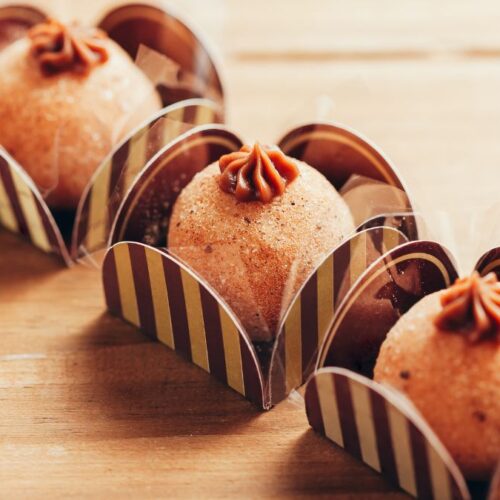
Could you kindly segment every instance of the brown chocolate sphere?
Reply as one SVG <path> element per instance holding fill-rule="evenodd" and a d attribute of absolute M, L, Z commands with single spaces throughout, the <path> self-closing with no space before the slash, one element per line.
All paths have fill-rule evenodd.
<path fill-rule="evenodd" d="M 180 194 L 174 206 L 168 234 L 168 249 L 198 272 L 227 302 L 241 321 L 253 341 L 267 341 L 273 338 L 280 320 L 294 294 L 326 255 L 355 229 L 349 209 L 330 182 L 310 165 L 285 157 L 281 151 L 272 150 L 269 154 L 275 164 L 280 163 L 282 177 L 295 168 L 298 176 L 285 187 L 278 177 L 268 177 L 266 182 L 275 186 L 274 192 L 265 189 L 256 196 L 252 180 L 239 179 L 240 187 L 236 188 L 236 176 L 233 187 L 239 193 L 236 197 L 227 187 L 233 181 L 223 177 L 218 164 L 214 163 L 196 175 Z M 243 157 L 252 150 L 248 148 L 239 153 Z"/>
<path fill-rule="evenodd" d="M 392 386 L 406 394 L 415 405 L 441 440 L 468 479 L 484 480 L 490 477 L 500 457 L 500 342 L 495 337 L 498 333 L 498 319 L 493 319 L 493 334 L 480 339 L 474 337 L 478 330 L 468 335 L 466 329 L 456 329 L 450 314 L 456 315 L 458 310 L 465 302 L 456 302 L 446 311 L 441 303 L 451 289 L 427 296 L 419 302 L 394 325 L 383 344 L 375 368 L 374 377 L 376 381 Z"/>
<path fill-rule="evenodd" d="M 70 61 L 65 53 L 60 67 L 50 67 L 41 62 L 41 51 L 35 52 L 33 37 L 25 37 L 13 43 L 0 52 L 0 143 L 23 167 L 34 180 L 52 207 L 72 209 L 76 207 L 85 187 L 96 168 L 119 140 L 136 126 L 161 107 L 161 102 L 152 84 L 130 58 L 115 42 L 103 36 L 98 39 L 99 49 L 106 58 L 88 68 L 84 68 L 81 60 Z M 56 51 L 62 48 L 61 30 L 67 29 L 58 23 L 52 22 L 34 28 L 48 29 L 50 35 L 56 37 L 44 54 L 49 57 L 62 55 Z M 89 52 L 89 57 L 98 57 L 99 53 Z M 76 49 L 70 57 L 79 55 Z"/>

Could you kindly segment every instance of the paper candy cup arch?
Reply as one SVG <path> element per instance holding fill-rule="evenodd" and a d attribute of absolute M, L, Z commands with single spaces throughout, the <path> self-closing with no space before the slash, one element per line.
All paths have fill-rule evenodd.
<path fill-rule="evenodd" d="M 208 47 L 208 43 L 184 21 L 180 17 L 171 6 L 165 7 L 165 2 L 139 1 L 126 4 L 121 3 L 107 12 L 95 25 L 107 32 L 108 36 L 117 42 L 134 60 L 141 45 L 145 46 L 164 56 L 170 63 L 168 69 L 158 83 L 158 89 L 165 105 L 187 99 L 205 97 L 223 105 L 223 87 L 215 59 Z"/>
<path fill-rule="evenodd" d="M 383 254 L 407 241 L 406 235 L 390 227 L 375 227 L 358 233 L 339 245 L 314 271 L 298 292 L 285 313 L 274 344 L 269 373 L 269 382 L 272 403 L 275 404 L 283 399 L 294 389 L 302 385 L 313 371 L 317 356 L 339 305 L 351 287 L 366 269 Z"/>
<path fill-rule="evenodd" d="M 27 239 L 36 247 L 46 253 L 53 253 L 57 255 L 69 266 L 72 262 L 60 231 L 54 218 L 38 189 L 30 177 L 23 169 L 4 149 L 0 147 L 0 225 L 12 232 L 19 234 Z"/>
<path fill-rule="evenodd" d="M 314 374 L 307 384 L 305 394 L 306 411 L 311 427 L 360 460 L 382 474 L 393 484 L 401 488 L 414 497 L 429 499 L 457 499 L 468 500 L 470 496 L 464 479 L 456 464 L 438 438 L 409 401 L 391 389 L 344 368 L 323 368 Z"/>
<path fill-rule="evenodd" d="M 137 175 L 154 155 L 160 150 L 190 128 L 204 124 L 222 122 L 221 110 L 218 105 L 206 99 L 189 99 L 166 107 L 139 126 L 111 152 L 94 174 L 81 199 L 77 211 L 72 240 L 72 255 L 75 259 L 105 247 L 109 237 L 112 223 L 123 198 L 132 185 Z"/>
<path fill-rule="evenodd" d="M 388 332 L 400 316 L 424 296 L 447 287 L 454 282 L 458 276 L 454 262 L 448 251 L 438 243 L 427 241 L 415 241 L 403 244 L 386 253 L 371 265 L 358 279 L 351 288 L 338 308 L 318 358 L 317 369 L 326 366 L 338 366 L 347 368 L 370 377 L 380 347 Z M 367 321 L 376 313 L 377 321 Z"/>
<path fill-rule="evenodd" d="M 103 280 L 107 306 L 111 312 L 138 327 L 149 336 L 160 341 L 238 392 L 259 406 L 266 408 L 263 379 L 255 352 L 238 321 L 224 302 L 188 268 L 166 252 L 139 243 L 123 242 L 112 247 L 107 253 L 103 267 Z"/>
<path fill-rule="evenodd" d="M 242 145 L 241 140 L 224 126 L 208 125 L 194 128 L 178 137 L 162 149 L 149 161 L 123 199 L 117 213 L 111 232 L 109 244 L 127 240 L 148 243 L 154 246 L 165 246 L 165 239 L 170 211 L 180 191 L 187 185 L 194 175 L 210 164 L 216 161 L 223 155 L 238 150 Z M 159 233 L 157 225 L 161 225 L 161 237 L 156 239 L 150 228 Z"/>
<path fill-rule="evenodd" d="M 500 281 L 500 247 L 491 250 L 487 252 L 480 258 L 475 267 L 476 270 L 483 276 L 491 272 L 494 272 Z"/>
<path fill-rule="evenodd" d="M 313 166 L 325 175 L 336 188 L 340 189 L 352 173 L 384 182 L 406 191 L 402 180 L 392 164 L 378 148 L 358 132 L 342 125 L 323 122 L 316 122 L 302 125 L 291 130 L 279 140 L 278 145 L 286 154 L 305 162 Z M 411 211 L 410 205 L 407 210 Z"/>

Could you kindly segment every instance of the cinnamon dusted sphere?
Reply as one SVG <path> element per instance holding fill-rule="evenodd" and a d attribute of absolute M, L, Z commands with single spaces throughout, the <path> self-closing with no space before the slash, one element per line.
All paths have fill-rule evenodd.
<path fill-rule="evenodd" d="M 119 140 L 136 126 L 161 107 L 161 102 L 152 84 L 126 53 L 113 41 L 97 30 L 78 27 L 67 27 L 55 21 L 49 21 L 33 28 L 28 36 L 13 43 L 0 52 L 0 144 L 23 166 L 46 197 L 46 201 L 54 208 L 74 209 L 85 187 L 96 168 Z"/>
<path fill-rule="evenodd" d="M 263 148 L 257 144 L 252 148 L 245 146 L 238 152 L 226 156 L 197 174 L 181 192 L 173 208 L 168 235 L 168 249 L 198 272 L 228 303 L 239 318 L 253 341 L 269 341 L 274 337 L 280 320 L 294 294 L 324 257 L 355 229 L 349 209 L 330 182 L 319 172 L 307 164 L 288 158 L 278 149 Z"/>
<path fill-rule="evenodd" d="M 500 286 L 493 274 L 488 277 L 489 283 L 475 275 L 471 278 L 459 281 L 448 290 L 434 293 L 421 300 L 394 325 L 383 344 L 375 366 L 374 379 L 379 382 L 390 385 L 406 394 L 436 433 L 457 463 L 468 480 L 485 480 L 490 477 L 500 457 Z"/>

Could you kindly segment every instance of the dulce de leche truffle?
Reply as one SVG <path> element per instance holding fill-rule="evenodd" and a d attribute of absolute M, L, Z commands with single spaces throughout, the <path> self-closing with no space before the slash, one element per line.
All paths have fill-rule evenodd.
<path fill-rule="evenodd" d="M 49 205 L 56 208 L 75 208 L 86 185 L 98 165 L 124 135 L 161 107 L 161 102 L 152 84 L 124 51 L 100 30 L 73 25 L 68 27 L 52 19 L 32 28 L 27 36 L 6 47 L 0 54 L 0 143 L 27 171 L 44 194 Z"/>
<path fill-rule="evenodd" d="M 198 272 L 228 303 L 239 318 L 253 341 L 270 341 L 275 335 L 278 324 L 293 295 L 322 258 L 355 229 L 349 209 L 330 182 L 320 173 L 309 165 L 285 156 L 277 147 L 266 147 L 256 144 L 252 147 L 246 145 L 239 151 L 225 156 L 196 175 L 181 192 L 174 206 L 168 234 L 168 249 Z"/>
<path fill-rule="evenodd" d="M 488 480 L 500 458 L 500 284 L 493 272 L 483 278 L 476 272 L 470 277 L 459 280 L 448 289 L 428 296 L 419 302 L 395 324 L 382 345 L 373 376 L 376 381 L 389 384 L 405 393 L 420 411 L 456 461 L 467 479 L 478 480 Z"/>

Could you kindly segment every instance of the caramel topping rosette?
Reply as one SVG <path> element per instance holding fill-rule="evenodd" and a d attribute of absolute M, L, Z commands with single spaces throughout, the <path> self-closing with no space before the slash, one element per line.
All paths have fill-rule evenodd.
<path fill-rule="evenodd" d="M 485 339 L 495 338 L 500 341 L 500 283 L 494 273 L 490 273 L 482 278 L 476 270 L 470 277 L 459 279 L 447 290 L 442 294 L 441 299 L 442 311 L 435 317 L 435 325 L 440 329 L 459 332 L 465 335 L 470 341 L 475 342 Z"/>
<path fill-rule="evenodd" d="M 286 156 L 278 147 L 272 148 L 255 143 L 253 147 L 245 144 L 239 151 L 222 156 L 219 161 L 219 165 L 221 172 L 219 179 L 219 185 L 223 191 L 234 195 L 238 201 L 260 201 L 264 203 L 271 202 L 274 198 L 283 194 L 287 186 L 299 176 L 299 170 L 295 160 Z"/>
<path fill-rule="evenodd" d="M 53 19 L 49 19 L 45 22 L 34 26 L 29 32 L 29 37 L 31 41 L 31 53 L 38 62 L 42 72 L 46 75 L 52 75 L 66 71 L 74 71 L 85 75 L 94 67 L 107 61 L 109 56 L 107 51 L 101 41 L 107 37 L 104 32 L 96 28 L 83 27 L 75 24 L 67 26 Z"/>

